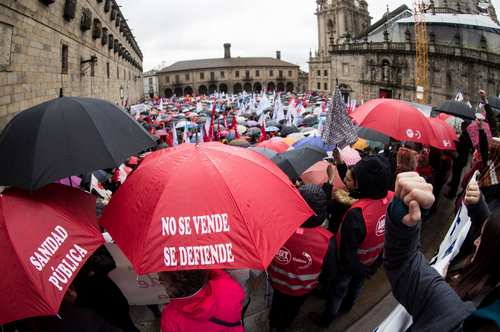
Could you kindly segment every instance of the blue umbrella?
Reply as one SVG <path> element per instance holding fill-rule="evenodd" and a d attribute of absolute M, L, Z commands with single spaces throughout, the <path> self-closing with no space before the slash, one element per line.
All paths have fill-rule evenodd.
<path fill-rule="evenodd" d="M 307 137 L 297 142 L 293 145 L 296 149 L 307 145 L 316 147 L 317 148 L 326 152 L 331 151 L 336 147 L 333 145 L 330 145 L 332 146 L 325 144 L 321 138 L 322 137 L 315 136 L 311 136 L 313 137 Z"/>
<path fill-rule="evenodd" d="M 280 130 L 279 128 L 274 126 L 271 126 L 266 128 L 266 132 L 276 132 Z"/>

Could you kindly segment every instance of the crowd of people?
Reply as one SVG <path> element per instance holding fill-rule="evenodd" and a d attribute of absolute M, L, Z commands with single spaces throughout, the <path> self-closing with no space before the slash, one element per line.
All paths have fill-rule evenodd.
<path fill-rule="evenodd" d="M 269 326 L 272 331 L 287 331 L 292 325 L 305 301 L 318 292 L 325 298 L 322 312 L 309 312 L 308 319 L 319 328 L 329 328 L 341 314 L 351 311 L 362 292 L 364 282 L 381 268 L 385 271 L 395 297 L 413 317 L 412 331 L 500 331 L 500 144 L 495 111 L 488 105 L 486 92 L 480 91 L 483 115 L 474 121 L 462 121 L 456 151 L 439 149 L 417 143 L 394 141 L 382 143 L 361 138 L 348 147 L 326 145 L 322 173 L 315 181 L 302 177 L 290 179 L 314 214 L 302 224 L 281 248 L 265 272 L 273 291 L 269 315 Z M 157 149 L 174 147 L 179 144 L 201 144 L 208 141 L 216 141 L 242 148 L 253 148 L 263 142 L 280 142 L 290 149 L 302 140 L 321 136 L 333 100 L 318 94 L 290 95 L 217 95 L 207 97 L 157 98 L 148 103 L 132 107 L 129 112 L 159 143 Z M 253 289 L 251 284 L 263 271 L 191 270 L 159 273 L 159 279 L 171 299 L 162 310 L 155 304 L 148 306 L 154 315 L 161 318 L 161 331 L 243 331 L 245 314 Z M 66 293 L 60 309 L 60 317 L 34 317 L 2 326 L 3 331 L 139 331 L 130 317 L 127 299 L 108 275 L 116 266 L 111 256 L 103 246 L 86 263 Z M 457 209 L 465 201 L 471 221 L 471 227 L 458 255 L 453 259 L 444 278 L 432 268 L 420 250 L 421 221 L 429 220 L 440 207 L 437 200 L 441 197 L 456 200 Z M 123 167 L 105 170 L 82 179 L 80 187 L 99 196 L 97 210 L 98 216 L 111 197 L 142 162 L 143 156 L 132 156 Z M 477 141 L 472 135 L 468 128 L 472 123 L 477 129 Z M 343 108 L 347 114 L 356 111 Z M 448 182 L 448 190 L 441 195 Z"/>

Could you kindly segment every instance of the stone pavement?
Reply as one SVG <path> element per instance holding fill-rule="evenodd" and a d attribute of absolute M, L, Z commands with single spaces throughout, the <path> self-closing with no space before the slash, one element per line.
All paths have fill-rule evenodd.
<path fill-rule="evenodd" d="M 342 331 L 359 332 L 371 332 L 390 313 L 397 303 L 390 293 L 390 288 L 382 268 L 371 279 L 366 281 L 361 295 L 352 311 L 339 317 L 328 329 L 321 329 L 314 325 L 307 317 L 307 313 L 321 310 L 325 300 L 314 295 L 309 298 L 304 305 L 289 332 L 329 331 L 334 332 Z M 452 219 L 453 205 L 450 200 L 442 198 L 436 214 L 424 224 L 422 232 L 422 244 L 426 255 L 429 259 L 437 249 L 449 226 Z M 263 274 L 258 283 L 258 287 L 252 296 L 250 305 L 247 311 L 245 322 L 245 328 L 247 332 L 265 332 L 269 331 L 267 318 L 269 310 L 267 303 L 271 300 L 266 295 L 266 282 Z M 130 310 L 138 328 L 143 332 L 159 332 L 159 320 L 145 307 L 134 307 Z"/>

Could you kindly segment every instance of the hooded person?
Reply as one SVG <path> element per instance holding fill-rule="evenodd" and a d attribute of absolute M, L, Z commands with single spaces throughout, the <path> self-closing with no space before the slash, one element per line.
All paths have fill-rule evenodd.
<path fill-rule="evenodd" d="M 307 184 L 299 187 L 299 191 L 304 199 L 316 214 L 306 220 L 280 249 L 268 268 L 268 272 L 274 292 L 270 314 L 270 328 L 280 332 L 289 327 L 297 315 L 301 307 L 309 295 L 319 284 L 320 275 L 333 273 L 335 257 L 335 241 L 332 234 L 322 226 L 327 214 L 327 197 L 321 186 L 312 184 Z"/>
<path fill-rule="evenodd" d="M 196 332 L 201 331 L 212 332 L 244 332 L 243 325 L 241 319 L 241 315 L 244 298 L 244 292 L 240 285 L 231 278 L 229 274 L 221 270 L 194 270 L 190 271 L 160 272 L 159 277 L 161 282 L 170 298 L 170 302 L 164 306 L 161 321 L 161 332 Z"/>
<path fill-rule="evenodd" d="M 326 306 L 322 314 L 312 312 L 309 317 L 320 326 L 328 327 L 336 317 L 339 311 L 347 312 L 351 309 L 360 293 L 366 277 L 372 275 L 381 264 L 381 259 L 384 241 L 384 231 L 386 210 L 394 194 L 388 190 L 390 181 L 389 166 L 385 159 L 379 156 L 369 156 L 364 158 L 348 171 L 344 181 L 351 197 L 358 199 L 345 214 L 336 237 L 336 253 L 338 269 L 333 279 L 328 281 L 327 288 L 327 299 Z"/>

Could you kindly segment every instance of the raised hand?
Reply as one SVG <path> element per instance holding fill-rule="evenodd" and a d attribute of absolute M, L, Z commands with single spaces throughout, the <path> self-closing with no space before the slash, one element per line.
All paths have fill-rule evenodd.
<path fill-rule="evenodd" d="M 424 178 L 420 177 L 417 172 L 408 172 L 406 173 L 401 173 L 397 176 L 395 194 L 398 197 L 408 206 L 409 212 L 403 219 L 402 222 L 408 226 L 415 226 L 421 219 L 421 209 L 428 209 L 433 205 L 435 198 L 432 191 L 433 189 L 432 185 L 426 182 Z"/>

